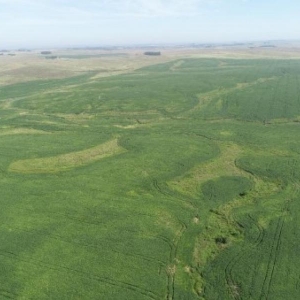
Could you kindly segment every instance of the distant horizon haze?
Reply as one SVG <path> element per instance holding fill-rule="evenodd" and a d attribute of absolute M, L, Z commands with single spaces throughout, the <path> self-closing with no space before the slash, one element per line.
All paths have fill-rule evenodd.
<path fill-rule="evenodd" d="M 7 51 L 11 52 L 16 51 L 24 52 L 29 51 L 41 51 L 46 50 L 55 51 L 71 49 L 76 50 L 97 50 L 101 49 L 106 50 L 138 49 L 158 49 L 187 48 L 202 48 L 210 47 L 214 48 L 225 47 L 249 47 L 254 46 L 258 47 L 266 45 L 273 46 L 277 47 L 285 45 L 293 47 L 295 46 L 300 47 L 300 39 L 298 40 L 263 40 L 251 41 L 253 40 L 245 41 L 239 41 L 217 42 L 204 42 L 198 43 L 194 42 L 186 43 L 171 43 L 167 44 L 163 43 L 146 43 L 138 44 L 140 43 L 124 44 L 106 44 L 90 45 L 86 44 L 64 45 L 52 45 L 42 46 L 42 45 L 34 47 L 27 46 L 13 47 L 0 47 L 0 52 Z"/>

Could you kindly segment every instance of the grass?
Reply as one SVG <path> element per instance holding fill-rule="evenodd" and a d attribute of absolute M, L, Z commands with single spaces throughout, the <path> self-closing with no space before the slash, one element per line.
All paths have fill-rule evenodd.
<path fill-rule="evenodd" d="M 0 131 L 0 136 L 7 135 L 11 135 L 28 134 L 44 134 L 47 133 L 41 130 L 37 130 L 28 128 L 1 128 Z"/>
<path fill-rule="evenodd" d="M 54 173 L 68 170 L 72 168 L 79 167 L 107 157 L 119 154 L 126 150 L 118 145 L 118 140 L 114 139 L 98 146 L 87 149 L 80 151 L 59 155 L 52 157 L 29 159 L 23 160 L 19 160 L 14 162 L 9 166 L 8 171 L 12 172 L 23 173 Z"/>
<path fill-rule="evenodd" d="M 229 175 L 230 176 L 234 175 L 239 176 L 244 174 L 240 169 L 235 166 L 235 159 L 241 155 L 242 149 L 238 145 L 234 144 L 219 143 L 220 150 L 221 152 L 219 156 L 208 162 L 195 167 L 186 174 L 180 178 L 176 179 L 169 183 L 172 188 L 177 190 L 182 193 L 190 194 L 191 195 L 195 195 L 199 189 L 200 185 L 209 180 L 219 178 L 217 177 Z"/>
<path fill-rule="evenodd" d="M 297 299 L 299 280 L 298 248 L 299 234 L 299 164 L 300 160 L 299 121 L 300 115 L 298 77 L 300 66 L 299 60 L 273 59 L 185 58 L 144 67 L 130 73 L 102 78 L 94 72 L 70 78 L 27 82 L 0 87 L 0 129 L 1 145 L 0 168 L 1 209 L 0 248 L 0 298 L 25 299 L 169 299 Z"/>

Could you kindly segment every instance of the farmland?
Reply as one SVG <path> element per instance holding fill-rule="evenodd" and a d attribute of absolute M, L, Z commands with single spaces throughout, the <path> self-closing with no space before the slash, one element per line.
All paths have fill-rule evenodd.
<path fill-rule="evenodd" d="M 0 244 L 0 299 L 104 299 L 108 300 L 135 299 L 169 300 L 190 299 L 298 299 L 300 281 L 298 256 L 300 235 L 299 231 L 300 213 L 299 195 L 300 181 L 300 58 L 233 58 L 226 55 L 200 58 L 193 54 L 157 58 L 151 63 L 147 57 L 139 67 L 133 62 L 122 70 L 110 69 L 109 76 L 102 76 L 96 67 L 76 74 L 71 67 L 65 75 L 37 80 L 34 76 L 24 83 L 24 76 L 18 82 L 4 81 L 0 88 L 0 133 L 1 145 L 0 168 L 1 209 Z M 103 59 L 130 60 L 122 54 Z M 83 64 L 90 59 L 81 56 L 79 64 Z"/>

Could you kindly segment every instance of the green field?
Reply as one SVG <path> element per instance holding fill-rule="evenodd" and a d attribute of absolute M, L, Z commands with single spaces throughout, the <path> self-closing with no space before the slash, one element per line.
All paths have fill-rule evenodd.
<path fill-rule="evenodd" d="M 299 201 L 300 167 L 300 60 L 270 59 L 185 59 L 142 68 L 132 73 L 96 79 L 94 72 L 68 79 L 28 82 L 0 87 L 0 137 L 1 141 L 0 172 L 1 207 L 0 246 L 0 299 L 78 299 L 129 300 L 258 299 L 299 299 L 300 277 L 298 256 L 300 236 L 300 205 Z"/>

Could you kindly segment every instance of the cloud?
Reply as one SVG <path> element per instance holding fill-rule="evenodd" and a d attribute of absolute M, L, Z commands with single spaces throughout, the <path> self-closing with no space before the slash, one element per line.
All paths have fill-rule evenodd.
<path fill-rule="evenodd" d="M 53 16 L 58 13 L 58 15 L 68 14 L 68 18 L 72 12 L 76 17 L 80 16 L 84 17 L 88 16 L 93 17 L 130 17 L 134 16 L 139 17 L 171 17 L 203 14 L 208 6 L 215 5 L 219 2 L 225 0 L 104 0 L 100 1 L 90 0 L 83 1 L 77 0 L 72 1 L 60 0 L 0 0 L 2 10 L 10 10 L 14 14 L 16 9 L 20 11 L 21 9 L 25 16 L 29 12 L 35 12 L 45 16 Z"/>
<path fill-rule="evenodd" d="M 63 0 L 0 0 L 0 4 L 2 8 L 0 12 L 0 24 L 8 23 L 12 22 L 25 25 L 40 25 L 63 24 L 70 25 L 74 24 L 97 23 L 107 20 L 111 20 L 128 19 L 132 20 L 137 19 L 162 18 L 182 18 L 202 16 L 211 14 L 223 5 L 229 2 L 242 3 L 246 0 L 103 0 L 99 1 L 95 0 L 71 0 L 73 1 Z"/>
<path fill-rule="evenodd" d="M 101 9 L 113 15 L 133 15 L 147 17 L 175 16 L 194 15 L 202 13 L 201 9 L 203 10 L 206 4 L 216 2 L 213 0 L 150 0 L 108 0 L 103 3 L 96 5 Z"/>

